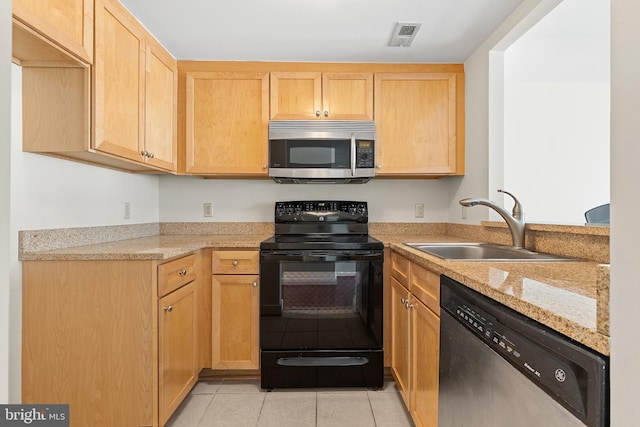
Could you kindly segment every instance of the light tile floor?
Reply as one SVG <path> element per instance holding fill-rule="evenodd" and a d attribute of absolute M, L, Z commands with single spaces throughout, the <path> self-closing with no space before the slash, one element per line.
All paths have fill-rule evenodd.
<path fill-rule="evenodd" d="M 270 393 L 259 389 L 259 379 L 206 379 L 197 383 L 166 425 L 168 427 L 311 427 L 412 427 L 413 423 L 403 404 L 401 397 L 393 381 L 386 381 L 383 389 L 375 391 L 355 388 L 337 389 L 276 389 Z"/>

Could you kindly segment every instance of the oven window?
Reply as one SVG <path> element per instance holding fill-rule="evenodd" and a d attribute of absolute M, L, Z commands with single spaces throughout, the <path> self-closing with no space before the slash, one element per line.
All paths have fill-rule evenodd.
<path fill-rule="evenodd" d="M 315 262 L 303 263 L 283 263 L 281 271 L 281 284 L 283 303 L 283 315 L 335 316 L 339 317 L 362 313 L 362 292 L 363 280 L 367 274 L 367 263 L 349 262 L 327 262 L 319 263 Z"/>

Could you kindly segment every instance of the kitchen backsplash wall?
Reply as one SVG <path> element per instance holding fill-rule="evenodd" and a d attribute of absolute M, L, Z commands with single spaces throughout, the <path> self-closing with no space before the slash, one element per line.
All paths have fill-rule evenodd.
<path fill-rule="evenodd" d="M 365 184 L 278 184 L 269 179 L 257 180 L 228 180 L 206 179 L 183 176 L 161 176 L 160 181 L 160 222 L 273 222 L 274 201 L 327 199 L 368 201 L 370 222 L 447 222 L 449 214 L 449 179 L 435 180 L 405 180 L 375 179 Z M 203 203 L 211 203 L 213 208 L 211 217 L 203 217 Z M 424 217 L 415 218 L 415 204 L 422 204 L 424 208 Z"/>

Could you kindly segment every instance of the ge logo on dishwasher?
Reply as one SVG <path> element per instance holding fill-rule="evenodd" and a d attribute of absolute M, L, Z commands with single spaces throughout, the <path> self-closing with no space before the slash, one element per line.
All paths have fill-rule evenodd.
<path fill-rule="evenodd" d="M 555 372 L 555 379 L 559 382 L 561 383 L 565 381 L 566 379 L 566 374 L 564 370 L 559 368 Z"/>

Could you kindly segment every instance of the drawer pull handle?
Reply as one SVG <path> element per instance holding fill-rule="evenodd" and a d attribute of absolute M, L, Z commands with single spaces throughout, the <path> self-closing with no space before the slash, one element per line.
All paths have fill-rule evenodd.
<path fill-rule="evenodd" d="M 254 281 L 252 284 L 252 286 L 253 288 L 257 288 L 257 282 Z"/>
<path fill-rule="evenodd" d="M 166 312 L 172 312 L 173 308 L 172 305 L 168 305 L 170 306 L 165 306 L 164 309 Z"/>
<path fill-rule="evenodd" d="M 183 277 L 187 274 L 187 270 L 186 269 L 182 269 L 179 271 L 179 275 Z"/>
<path fill-rule="evenodd" d="M 234 267 L 238 265 L 238 261 L 236 260 L 235 259 L 232 263 L 232 264 Z"/>

